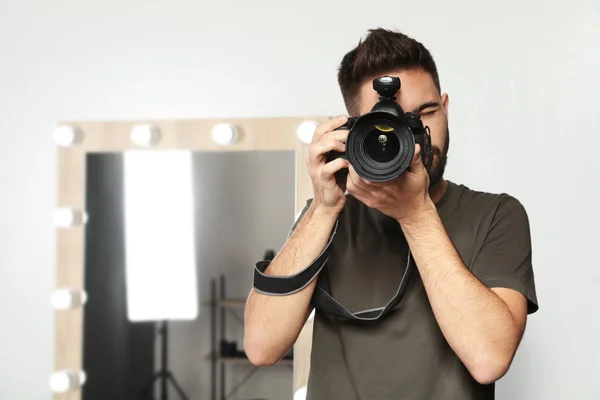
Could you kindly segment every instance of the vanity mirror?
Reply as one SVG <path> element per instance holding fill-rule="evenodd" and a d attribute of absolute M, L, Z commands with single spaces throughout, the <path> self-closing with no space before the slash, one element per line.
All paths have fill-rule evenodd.
<path fill-rule="evenodd" d="M 235 393 L 243 398 L 291 398 L 308 380 L 312 323 L 309 319 L 292 353 L 277 366 L 259 371 L 244 358 L 242 346 L 244 299 L 251 287 L 253 263 L 282 247 L 294 219 L 312 195 L 312 186 L 305 164 L 309 141 L 317 125 L 328 118 L 312 117 L 159 121 L 67 122 L 59 124 L 54 133 L 58 154 L 57 208 L 54 217 L 57 233 L 56 287 L 51 302 L 55 310 L 55 369 L 48 382 L 56 400 L 139 399 L 147 388 L 158 400 L 165 389 L 173 399 L 223 398 Z"/>

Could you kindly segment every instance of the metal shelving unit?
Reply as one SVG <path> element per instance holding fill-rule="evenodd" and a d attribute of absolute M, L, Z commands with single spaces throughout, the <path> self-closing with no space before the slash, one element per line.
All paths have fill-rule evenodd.
<path fill-rule="evenodd" d="M 226 342 L 226 320 L 227 312 L 230 312 L 243 326 L 243 320 L 235 313 L 235 309 L 244 309 L 246 301 L 245 299 L 230 299 L 226 297 L 226 283 L 225 276 L 221 275 L 218 280 L 219 291 L 217 288 L 217 279 L 211 279 L 211 300 L 209 304 L 211 308 L 211 353 L 209 356 L 211 363 L 211 400 L 227 400 L 236 392 L 257 372 L 262 369 L 251 364 L 249 360 L 243 352 L 243 350 L 235 349 L 234 354 L 223 354 L 224 346 L 234 344 Z M 241 365 L 251 365 L 252 369 L 227 393 L 225 393 L 227 366 Z M 293 360 L 291 355 L 287 355 L 277 364 L 288 367 L 293 371 Z M 263 372 L 269 369 L 262 368 Z"/>

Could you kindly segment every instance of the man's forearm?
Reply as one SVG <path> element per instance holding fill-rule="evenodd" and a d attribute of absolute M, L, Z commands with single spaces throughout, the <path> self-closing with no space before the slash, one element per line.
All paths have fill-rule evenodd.
<path fill-rule="evenodd" d="M 517 344 L 518 329 L 510 309 L 497 295 L 483 284 L 466 268 L 448 236 L 433 203 L 428 209 L 409 221 L 400 222 L 418 268 L 436 319 L 448 343 L 476 379 L 484 384 L 498 379 L 503 374 L 511 361 Z"/>
<path fill-rule="evenodd" d="M 289 349 L 297 338 L 308 316 L 309 304 L 317 281 L 316 277 L 307 287 L 296 293 L 284 296 L 273 296 L 262 294 L 253 289 L 249 295 L 245 311 L 245 323 L 244 348 L 252 362 L 258 365 L 269 365 L 278 361 Z M 280 276 L 287 276 L 292 275 L 306 268 L 316 258 L 320 255 L 328 241 L 337 218 L 338 214 L 320 208 L 312 203 L 288 240 L 279 253 L 272 261 L 265 273 L 269 275 Z"/>

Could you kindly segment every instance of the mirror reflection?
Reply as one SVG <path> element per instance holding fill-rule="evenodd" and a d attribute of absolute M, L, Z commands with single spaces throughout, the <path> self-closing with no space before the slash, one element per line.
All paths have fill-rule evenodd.
<path fill-rule="evenodd" d="M 253 266 L 259 259 L 271 259 L 282 245 L 294 220 L 295 200 L 295 153 L 291 151 L 262 151 L 194 152 L 174 150 L 138 150 L 119 153 L 97 153 L 87 155 L 86 198 L 88 221 L 85 234 L 85 290 L 88 296 L 84 318 L 83 368 L 88 376 L 82 395 L 83 400 L 162 399 L 165 394 L 171 399 L 288 399 L 292 397 L 292 362 L 290 353 L 276 368 L 259 369 L 248 362 L 243 349 L 243 312 L 245 299 L 252 284 Z"/>

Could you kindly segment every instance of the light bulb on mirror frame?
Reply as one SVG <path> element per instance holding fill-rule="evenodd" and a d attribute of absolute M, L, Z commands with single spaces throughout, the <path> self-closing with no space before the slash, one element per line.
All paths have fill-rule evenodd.
<path fill-rule="evenodd" d="M 306 385 L 301 387 L 294 393 L 293 400 L 305 400 L 307 395 L 307 387 Z"/>
<path fill-rule="evenodd" d="M 65 310 L 74 309 L 78 307 L 83 306 L 87 301 L 87 294 L 84 290 L 80 290 L 69 288 L 61 288 L 54 291 L 51 296 L 51 304 L 55 310 Z"/>
<path fill-rule="evenodd" d="M 66 125 L 60 125 L 55 128 L 53 135 L 55 141 L 59 146 L 64 147 L 70 147 L 80 143 L 83 137 L 83 134 L 79 128 L 74 126 Z"/>
<path fill-rule="evenodd" d="M 87 222 L 87 214 L 78 209 L 67 207 L 61 207 L 56 209 L 54 213 L 53 218 L 55 226 L 62 228 L 66 228 L 84 224 Z"/>
<path fill-rule="evenodd" d="M 306 144 L 311 144 L 312 140 L 314 134 L 319 125 L 318 121 L 305 121 L 300 123 L 297 129 L 297 136 L 300 141 Z"/>
<path fill-rule="evenodd" d="M 214 126 L 211 131 L 211 136 L 213 141 L 217 144 L 223 146 L 228 146 L 232 145 L 236 143 L 238 138 L 238 131 L 237 127 L 233 124 L 225 123 L 221 123 Z"/>
<path fill-rule="evenodd" d="M 149 147 L 157 144 L 160 138 L 160 134 L 159 130 L 156 126 L 147 124 L 143 124 L 141 125 L 137 125 L 133 127 L 130 134 L 130 138 L 133 143 L 139 146 L 145 147 Z"/>
<path fill-rule="evenodd" d="M 64 393 L 69 391 L 74 390 L 84 385 L 86 381 L 87 377 L 85 372 L 81 371 L 78 373 L 68 369 L 64 369 L 52 373 L 48 380 L 48 384 L 53 393 Z"/>

